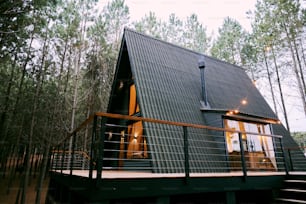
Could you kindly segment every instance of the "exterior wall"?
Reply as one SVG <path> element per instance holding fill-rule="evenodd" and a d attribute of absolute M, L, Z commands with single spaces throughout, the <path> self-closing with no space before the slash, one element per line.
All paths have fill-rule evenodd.
<path fill-rule="evenodd" d="M 219 153 L 224 156 L 222 157 L 222 161 L 228 161 L 228 156 L 226 144 L 225 140 L 225 136 L 223 131 L 214 131 L 210 130 L 209 133 L 209 134 L 214 135 L 214 138 L 217 144 L 217 148 L 219 149 Z M 222 114 L 221 113 L 211 112 L 203 112 L 203 116 L 205 121 L 205 125 L 213 127 L 222 128 L 224 127 Z M 227 166 L 225 167 L 230 167 L 226 164 Z"/>
<path fill-rule="evenodd" d="M 210 126 L 215 127 L 223 128 L 224 124 L 223 126 L 223 121 L 222 114 L 214 112 L 203 112 L 203 114 L 205 121 L 206 125 Z"/>
<path fill-rule="evenodd" d="M 224 126 L 223 121 L 222 114 L 213 112 L 205 112 L 207 113 L 203 113 L 204 118 L 206 125 L 213 127 L 223 128 Z M 217 143 L 218 141 L 219 146 L 218 146 L 219 148 L 224 150 L 225 152 L 223 153 L 226 153 L 226 146 L 221 144 L 224 143 L 225 145 L 225 142 L 224 133 L 220 131 L 211 131 L 210 130 L 211 134 L 218 136 L 216 137 L 215 138 Z"/>

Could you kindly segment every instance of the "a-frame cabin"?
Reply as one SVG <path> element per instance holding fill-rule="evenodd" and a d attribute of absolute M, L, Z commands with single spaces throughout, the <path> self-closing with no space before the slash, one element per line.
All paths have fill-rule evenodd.
<path fill-rule="evenodd" d="M 105 202 L 176 203 L 184 202 L 193 203 L 262 203 L 268 200 L 272 201 L 288 173 L 288 169 L 302 171 L 306 170 L 305 162 L 295 162 L 305 158 L 301 150 L 291 152 L 289 156 L 286 148 L 298 146 L 242 68 L 125 28 L 118 59 L 107 112 L 115 115 L 100 114 L 103 118 L 100 129 L 102 140 L 99 157 L 92 161 L 98 163 L 96 178 L 90 173 L 89 181 L 82 177 L 84 190 L 68 191 L 72 195 L 78 195 L 79 201 L 90 202 Z M 63 185 L 63 176 L 54 174 L 50 185 L 51 189 Z M 72 183 L 78 187 L 82 186 L 80 180 Z M 56 192 L 52 190 L 49 197 L 56 197 Z M 112 176 L 107 178 L 107 171 L 112 171 Z M 135 176 L 121 176 L 133 172 Z M 91 166 L 89 171 L 93 172 L 96 168 Z M 70 167 L 70 177 L 74 170 Z M 90 152 L 90 156 L 94 158 L 94 153 Z M 72 201 L 65 198 L 66 203 Z M 76 187 L 71 184 L 68 188 Z M 100 182 L 92 182 L 96 179 Z M 125 116 L 120 118 L 119 114 Z M 146 177 L 143 173 L 148 173 Z"/>
<path fill-rule="evenodd" d="M 261 134 L 282 135 L 286 146 L 292 146 L 296 145 L 291 136 L 279 122 L 277 117 L 242 68 L 174 45 L 130 30 L 126 29 L 124 35 L 111 95 L 108 112 L 112 113 L 171 121 L 211 126 Z M 177 154 L 185 150 L 177 148 L 184 141 L 172 139 L 178 136 L 174 126 L 172 131 L 164 130 L 142 122 L 137 122 L 123 125 L 128 125 L 127 134 L 131 136 L 124 141 L 128 144 L 123 148 L 125 159 L 139 161 L 139 158 L 150 158 L 151 163 L 147 163 L 151 168 L 153 172 L 182 172 L 184 165 L 182 161 L 183 154 Z M 199 168 L 201 172 L 205 169 L 209 172 L 224 171 L 226 164 L 218 161 L 224 161 L 224 158 L 220 158 L 218 151 L 230 153 L 240 152 L 240 148 L 237 142 L 238 135 L 229 133 L 221 138 L 219 133 L 206 134 L 204 139 L 201 130 L 195 130 L 190 136 L 190 147 L 195 156 L 192 168 L 195 173 Z M 243 141 L 250 160 L 252 154 L 261 155 L 266 161 L 265 166 L 276 168 L 276 155 L 273 149 L 273 137 L 263 139 L 253 135 L 243 134 Z M 215 143 L 198 142 L 202 140 L 211 140 L 215 141 L 222 140 L 219 146 Z M 254 160 L 249 165 L 256 170 L 256 164 L 251 164 L 259 162 Z M 207 154 L 200 154 L 196 151 L 203 152 L 207 149 Z M 199 61 L 206 67 L 199 68 Z M 143 135 L 135 140 L 135 135 Z M 147 155 L 150 149 L 151 155 Z M 222 143 L 223 139 L 227 143 Z"/>

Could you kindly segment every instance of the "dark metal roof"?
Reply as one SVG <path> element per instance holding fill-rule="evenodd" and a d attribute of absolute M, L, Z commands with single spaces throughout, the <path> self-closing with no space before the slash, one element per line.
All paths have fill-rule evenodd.
<path fill-rule="evenodd" d="M 205 121 L 201 107 L 201 86 L 200 71 L 198 67 L 198 61 L 202 54 L 141 34 L 129 29 L 125 29 L 123 39 L 123 43 L 127 50 L 130 67 L 136 87 L 137 99 L 139 103 L 142 116 L 148 118 L 205 125 Z M 207 97 L 211 109 L 228 110 L 238 109 L 242 114 L 263 118 L 278 119 L 243 69 L 237 66 L 206 56 L 205 61 L 206 66 L 205 70 Z M 168 127 L 145 123 L 146 133 L 153 163 L 152 166 L 157 172 L 183 172 L 184 168 L 183 139 L 183 132 L 181 127 Z M 215 155 L 224 155 L 225 147 L 217 147 L 216 144 L 208 142 L 196 142 L 203 140 L 214 140 L 213 136 L 204 132 L 204 130 L 191 129 L 188 133 L 191 148 L 190 150 L 196 158 L 191 158 L 194 169 L 225 169 L 222 163 L 218 162 L 225 159 Z M 247 105 L 241 105 L 241 99 L 247 99 Z M 124 67 L 117 65 L 117 69 Z M 206 156 L 209 154 L 215 156 Z"/>
<path fill-rule="evenodd" d="M 199 124 L 204 124 L 203 118 L 200 111 L 201 90 L 200 71 L 198 68 L 198 61 L 201 54 L 130 30 L 125 29 L 124 38 L 126 42 L 132 69 L 139 95 L 141 104 L 146 108 L 142 109 L 144 117 L 150 117 L 174 121 L 187 122 Z M 267 118 L 278 119 L 243 69 L 234 65 L 206 56 L 205 57 L 206 69 L 205 67 L 206 86 L 208 101 L 212 109 L 222 109 L 233 110 L 238 109 L 242 113 Z M 246 106 L 241 104 L 241 99 L 247 99 L 248 103 Z"/>

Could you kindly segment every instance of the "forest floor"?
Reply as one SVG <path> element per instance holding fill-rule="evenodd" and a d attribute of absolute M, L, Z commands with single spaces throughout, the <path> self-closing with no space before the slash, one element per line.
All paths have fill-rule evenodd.
<path fill-rule="evenodd" d="M 17 174 L 11 183 L 10 180 L 8 176 L 0 178 L 0 204 L 12 204 L 19 203 L 15 201 L 17 197 L 20 192 L 20 184 L 21 176 Z M 33 204 L 35 203 L 36 195 L 37 176 L 36 178 L 31 177 L 30 180 L 29 186 L 27 190 L 27 193 L 26 204 Z M 44 180 L 41 197 L 41 202 L 39 203 L 44 204 L 45 202 L 46 196 L 49 182 L 49 178 L 48 177 Z M 20 198 L 21 197 L 21 193 L 19 197 Z"/>

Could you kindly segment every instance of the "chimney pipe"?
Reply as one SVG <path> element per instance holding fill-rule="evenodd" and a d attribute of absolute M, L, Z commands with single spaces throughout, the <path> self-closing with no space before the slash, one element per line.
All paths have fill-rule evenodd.
<path fill-rule="evenodd" d="M 204 106 L 206 107 L 208 106 L 207 95 L 206 89 L 205 76 L 205 60 L 204 56 L 201 56 L 198 61 L 198 66 L 200 70 L 201 79 L 202 95 L 202 101 L 204 102 Z"/>

